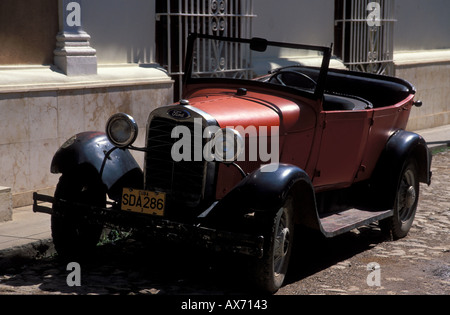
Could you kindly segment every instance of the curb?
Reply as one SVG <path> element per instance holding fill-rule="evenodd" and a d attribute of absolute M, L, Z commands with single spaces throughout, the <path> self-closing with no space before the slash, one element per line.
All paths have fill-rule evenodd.
<path fill-rule="evenodd" d="M 16 246 L 11 248 L 5 249 L 0 251 L 0 271 L 6 269 L 15 267 L 20 264 L 26 261 L 43 258 L 50 257 L 56 253 L 53 243 L 52 239 L 42 239 L 44 240 L 35 241 L 24 245 Z"/>
<path fill-rule="evenodd" d="M 448 149 L 450 148 L 450 142 L 448 141 L 439 141 L 435 142 L 427 142 L 427 144 L 428 148 L 432 151 L 433 155 L 435 151 L 438 151 Z"/>

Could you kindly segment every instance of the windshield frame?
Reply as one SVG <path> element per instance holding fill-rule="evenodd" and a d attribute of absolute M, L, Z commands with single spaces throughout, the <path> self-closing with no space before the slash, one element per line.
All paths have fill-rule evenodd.
<path fill-rule="evenodd" d="M 251 50 L 258 51 L 263 51 L 269 46 L 284 48 L 298 49 L 315 51 L 323 54 L 319 75 L 316 87 L 314 92 L 309 92 L 301 93 L 318 100 L 323 98 L 325 87 L 326 78 L 328 73 L 332 52 L 332 46 L 328 47 L 309 45 L 289 43 L 270 41 L 260 38 L 254 38 L 250 39 L 226 37 L 195 33 L 191 33 L 188 37 L 187 51 L 185 61 L 183 81 L 184 90 L 186 90 L 186 86 L 190 84 L 198 84 L 208 82 L 214 83 L 221 82 L 227 82 L 235 84 L 239 82 L 246 85 L 255 83 L 273 85 L 273 84 L 244 79 L 216 78 L 196 78 L 192 76 L 194 48 L 197 39 L 208 39 L 228 42 L 245 43 L 250 44 Z M 285 88 L 299 92 L 299 90 L 294 88 L 278 86 L 281 88 Z"/>

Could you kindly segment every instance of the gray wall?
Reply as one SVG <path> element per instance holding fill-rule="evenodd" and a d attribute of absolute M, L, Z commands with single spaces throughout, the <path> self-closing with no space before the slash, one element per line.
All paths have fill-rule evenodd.
<path fill-rule="evenodd" d="M 412 50 L 446 49 L 450 48 L 450 0 L 396 0 L 396 19 L 398 20 L 395 26 L 395 51 Z"/>
<path fill-rule="evenodd" d="M 118 63 L 154 63 L 155 35 L 155 0 L 83 0 L 83 27 L 92 36 L 91 45 L 96 49 L 99 64 Z M 253 35 L 274 40 L 323 45 L 327 46 L 334 41 L 334 0 L 286 0 L 275 2 L 271 0 L 254 0 L 254 12 L 258 17 L 253 20 Z M 450 48 L 450 0 L 396 0 L 396 17 L 398 21 L 395 26 L 395 50 L 417 50 Z"/>
<path fill-rule="evenodd" d="M 314 1 L 308 0 L 286 0 L 273 2 L 273 0 L 256 0 L 253 2 L 254 8 L 254 12 L 258 17 L 253 20 L 253 35 L 271 40 L 328 46 L 334 41 L 334 0 L 318 0 Z"/>
<path fill-rule="evenodd" d="M 83 28 L 91 37 L 91 46 L 97 50 L 98 64 L 123 63 L 154 63 L 155 32 L 155 0 L 84 0 L 82 4 L 82 18 Z"/>
<path fill-rule="evenodd" d="M 254 10 L 258 17 L 253 20 L 253 35 L 274 40 L 297 42 L 328 46 L 334 39 L 334 0 L 286 0 L 274 2 L 273 0 L 254 0 Z M 450 49 L 450 0 L 396 0 L 396 9 L 395 13 L 397 21 L 395 25 L 395 51 L 412 50 Z"/>

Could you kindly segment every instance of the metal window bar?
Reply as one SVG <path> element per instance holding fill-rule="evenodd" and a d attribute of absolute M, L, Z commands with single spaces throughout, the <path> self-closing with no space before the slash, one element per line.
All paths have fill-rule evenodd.
<path fill-rule="evenodd" d="M 394 26 L 396 21 L 394 17 L 395 9 L 395 0 L 343 0 L 343 8 L 342 19 L 335 20 L 335 23 L 342 23 L 342 50 L 341 55 L 345 65 L 351 70 L 375 73 L 380 74 L 393 75 Z M 375 14 L 375 11 L 368 10 L 369 3 L 377 3 L 380 5 L 379 18 L 380 25 L 369 26 L 368 20 L 369 14 Z"/>
<path fill-rule="evenodd" d="M 253 10 L 253 0 L 167 0 L 167 12 L 157 13 L 156 17 L 158 22 L 162 17 L 166 17 L 167 40 L 166 61 L 166 66 L 169 73 L 178 84 L 175 85 L 179 88 L 175 91 L 175 97 L 182 95 L 183 58 L 186 52 L 187 38 L 190 33 L 198 33 L 231 37 L 243 37 L 250 38 L 252 34 L 252 18 L 256 17 Z M 199 41 L 197 44 L 196 51 L 201 52 L 203 56 L 208 55 L 212 58 L 202 58 L 199 62 L 194 64 L 193 75 L 200 75 L 204 73 L 211 72 L 213 66 L 219 66 L 225 70 L 230 71 L 244 68 L 245 57 L 238 46 L 233 46 L 225 47 L 219 52 L 217 47 L 206 46 L 206 44 Z M 211 59 L 216 61 L 216 64 L 212 64 Z M 174 45 L 174 39 L 178 41 Z"/>

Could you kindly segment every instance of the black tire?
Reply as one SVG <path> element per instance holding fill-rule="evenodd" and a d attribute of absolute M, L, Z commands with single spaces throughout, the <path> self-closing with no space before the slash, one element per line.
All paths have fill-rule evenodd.
<path fill-rule="evenodd" d="M 262 258 L 257 260 L 253 267 L 254 280 L 259 290 L 268 293 L 274 293 L 281 287 L 285 279 L 293 246 L 294 236 L 294 226 L 293 203 L 292 197 L 288 197 L 281 208 L 268 221 L 267 230 L 265 234 L 265 240 L 264 253 Z"/>
<path fill-rule="evenodd" d="M 393 240 L 406 237 L 411 227 L 415 217 L 418 201 L 420 185 L 419 186 L 418 168 L 415 160 L 409 160 L 404 165 L 400 177 L 399 183 L 396 191 L 394 205 L 394 212 L 393 216 L 384 220 L 380 221 L 380 226 L 383 231 L 392 235 Z"/>
<path fill-rule="evenodd" d="M 59 256 L 64 259 L 80 258 L 90 254 L 97 244 L 100 238 L 103 229 L 103 225 L 91 223 L 88 215 L 76 211 L 76 209 L 69 209 L 61 208 L 56 204 L 53 205 L 54 213 L 51 218 L 51 226 L 53 242 L 56 250 Z M 106 205 L 106 192 L 97 175 L 92 173 L 91 177 L 84 172 L 65 174 L 61 176 L 55 192 L 55 198 L 91 205 L 103 207 Z"/>

